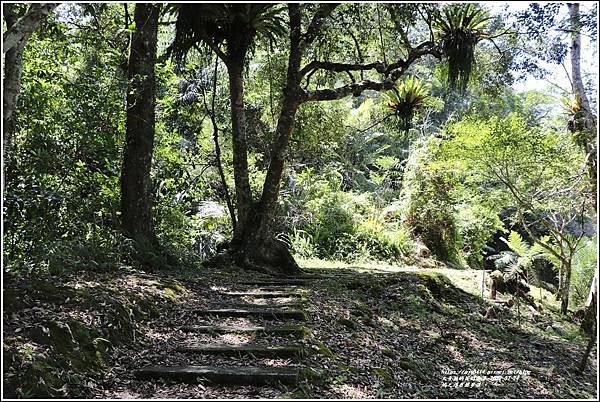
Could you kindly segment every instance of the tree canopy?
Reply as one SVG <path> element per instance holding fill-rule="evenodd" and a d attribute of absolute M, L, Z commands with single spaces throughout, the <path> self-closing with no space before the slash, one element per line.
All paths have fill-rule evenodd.
<path fill-rule="evenodd" d="M 91 3 L 3 3 L 3 263 L 5 279 L 35 299 L 40 293 L 27 287 L 39 279 L 56 285 L 71 300 L 90 296 L 60 287 L 93 281 L 111 283 L 132 272 L 178 278 L 191 288 L 192 276 L 208 286 L 221 280 L 274 276 L 283 280 L 311 273 L 315 265 L 335 278 L 337 266 L 348 281 L 348 294 L 332 279 L 322 288 L 330 307 L 345 297 L 357 305 L 331 308 L 339 315 L 344 308 L 359 317 L 362 328 L 400 328 L 393 309 L 419 316 L 421 308 L 454 323 L 454 308 L 466 314 L 466 305 L 477 303 L 487 324 L 468 321 L 474 337 L 499 331 L 504 313 L 522 330 L 522 315 L 542 339 L 534 320 L 565 320 L 582 327 L 583 368 L 594 345 L 597 277 L 597 73 L 588 62 L 597 59 L 597 4 L 388 3 Z M 116 346 L 119 333 L 94 331 L 91 358 L 97 367 L 98 338 Z M 402 396 L 385 375 L 381 376 L 381 394 L 369 396 Z M 420 364 L 398 363 L 389 351 L 390 359 L 426 383 Z M 166 280 L 170 302 L 190 295 Z M 397 271 L 398 280 L 366 275 L 365 263 L 377 272 Z M 55 381 L 49 388 L 30 385 L 34 395 L 55 396 Z M 389 314 L 369 315 L 377 300 L 390 305 Z M 26 374 L 14 375 L 12 396 L 28 397 L 18 384 Z M 451 283 L 429 273 L 429 269 L 450 271 Z M 334 324 L 355 331 L 351 315 Z M 116 312 L 132 319 L 135 308 L 126 306 Z M 449 342 L 443 328 L 432 345 Z M 414 269 L 418 277 L 402 277 L 402 271 Z M 319 397 L 341 396 L 320 390 Z M 10 321 L 13 339 L 19 326 Z M 72 339 L 81 335 L 73 323 Z M 467 304 L 448 307 L 456 299 Z M 82 363 L 73 359 L 68 370 Z"/>

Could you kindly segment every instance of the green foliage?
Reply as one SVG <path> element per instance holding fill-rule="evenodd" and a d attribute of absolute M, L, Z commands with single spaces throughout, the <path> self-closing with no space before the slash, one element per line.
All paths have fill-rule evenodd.
<path fill-rule="evenodd" d="M 483 265 L 483 258 L 485 251 L 485 247 L 496 232 L 504 230 L 503 225 L 494 209 L 476 200 L 469 200 L 458 205 L 458 210 L 456 213 L 456 223 L 460 237 L 462 246 L 461 251 L 466 263 L 473 268 L 481 268 Z"/>
<path fill-rule="evenodd" d="M 313 166 L 318 164 L 325 160 L 336 158 L 340 151 L 343 145 L 344 135 L 347 134 L 347 129 L 343 124 L 349 114 L 349 106 L 346 100 L 329 103 L 322 103 L 316 102 L 303 104 L 297 113 L 295 126 L 291 136 L 291 150 L 298 160 L 299 163 L 304 163 Z"/>
<path fill-rule="evenodd" d="M 86 32 L 69 28 L 64 22 L 48 21 L 52 29 L 36 32 L 25 50 L 21 91 L 17 112 L 20 116 L 14 141 L 13 155 L 6 165 L 4 255 L 15 269 L 42 269 L 51 266 L 53 270 L 59 271 L 79 261 L 90 266 L 114 263 L 121 254 L 120 239 L 114 231 L 118 223 L 119 179 L 119 159 L 124 119 L 122 96 L 125 86 L 124 73 L 120 66 L 121 54 L 117 49 L 127 37 L 118 33 L 120 10 L 116 4 L 97 8 L 98 31 Z M 73 18 L 91 12 L 77 5 L 70 5 L 69 10 Z M 101 35 L 113 36 L 115 40 L 111 44 L 98 40 Z"/>
<path fill-rule="evenodd" d="M 297 182 L 300 192 L 292 199 L 285 199 L 291 203 L 303 206 L 295 210 L 300 215 L 292 225 L 291 234 L 292 249 L 300 256 L 307 257 L 331 258 L 346 261 L 377 260 L 397 261 L 412 252 L 412 241 L 402 226 L 397 222 L 387 222 L 381 210 L 375 206 L 372 196 L 368 193 L 359 194 L 340 190 L 341 180 L 335 175 L 317 177 L 311 168 L 297 175 Z"/>
<path fill-rule="evenodd" d="M 434 25 L 437 30 L 441 40 L 443 54 L 447 58 L 448 66 L 447 80 L 450 87 L 459 89 L 462 93 L 466 89 L 475 61 L 474 49 L 476 44 L 484 38 L 484 30 L 490 19 L 487 11 L 473 4 L 454 4 L 444 7 L 434 20 Z"/>
<path fill-rule="evenodd" d="M 511 231 L 509 235 L 508 240 L 502 237 L 501 240 L 508 245 L 511 251 L 503 251 L 491 258 L 494 262 L 497 268 L 504 271 L 507 278 L 513 280 L 525 279 L 529 278 L 529 271 L 535 261 L 546 257 L 546 253 L 542 247 L 536 242 L 532 247 L 526 242 L 518 232 Z"/>
<path fill-rule="evenodd" d="M 500 189 L 506 193 L 511 202 L 534 213 L 542 211 L 571 213 L 574 205 L 585 199 L 587 182 L 583 180 L 574 180 L 574 171 L 578 174 L 585 174 L 583 170 L 584 163 L 583 156 L 566 134 L 549 128 L 531 127 L 523 116 L 516 113 L 512 113 L 504 118 L 493 117 L 487 120 L 467 119 L 455 124 L 448 126 L 447 132 L 451 140 L 445 143 L 444 152 L 447 156 L 447 165 L 462 176 L 472 172 L 467 179 L 473 186 L 484 186 L 489 189 Z"/>
<path fill-rule="evenodd" d="M 393 110 L 395 115 L 401 120 L 403 126 L 407 131 L 416 112 L 425 107 L 428 96 L 428 86 L 423 82 L 410 75 L 402 81 L 397 87 L 386 93 L 388 101 L 387 104 L 389 108 Z"/>
<path fill-rule="evenodd" d="M 223 42 L 227 42 L 230 50 L 240 46 L 250 46 L 256 36 L 261 36 L 272 43 L 286 33 L 286 25 L 281 13 L 283 7 L 273 4 L 178 4 L 169 6 L 170 11 L 177 13 L 176 34 L 170 50 L 177 58 L 182 59 L 194 46 L 207 40 L 217 45 Z"/>
<path fill-rule="evenodd" d="M 564 116 L 556 114 L 555 100 L 545 91 L 531 91 L 520 94 L 509 88 L 511 54 L 499 61 L 496 49 L 482 39 L 502 23 L 474 4 L 448 6 L 347 4 L 339 5 L 324 26 L 326 34 L 314 41 L 307 53 L 316 60 L 358 63 L 406 59 L 405 38 L 424 38 L 432 33 L 419 16 L 433 16 L 433 37 L 447 58 L 448 77 L 439 77 L 439 63 L 428 57 L 413 63 L 386 98 L 368 90 L 357 96 L 330 102 L 304 102 L 295 117 L 284 178 L 276 231 L 289 234 L 296 255 L 304 257 L 397 261 L 413 252 L 413 238 L 422 239 L 438 259 L 480 268 L 486 244 L 501 226 L 497 213 L 516 201 L 496 173 L 507 170 L 520 194 L 525 194 L 536 212 L 570 212 L 573 206 L 564 200 L 577 200 L 586 181 L 571 179 L 584 160 L 579 149 L 571 145 L 571 139 L 552 127 L 564 128 Z M 151 249 L 139 256 L 119 233 L 120 166 L 125 126 L 126 51 L 133 26 L 124 21 L 122 4 L 65 5 L 36 31 L 25 51 L 14 155 L 6 163 L 4 254 L 9 270 L 48 269 L 56 273 L 77 269 L 108 269 L 140 258 L 161 266 L 160 252 Z M 227 54 L 235 43 L 251 47 L 244 76 L 249 168 L 253 195 L 261 194 L 287 75 L 288 39 L 285 5 L 168 5 L 168 10 L 177 12 L 177 26 L 160 25 L 159 55 L 172 42 L 171 52 L 185 59 L 185 64 L 162 59 L 157 64 L 156 131 L 152 170 L 152 192 L 156 233 L 165 250 L 188 263 L 212 256 L 231 235 L 231 221 L 223 206 L 224 190 L 216 168 L 212 128 L 202 101 L 215 95 L 215 117 L 218 124 L 224 172 L 230 189 L 234 186 L 226 66 L 218 65 L 213 95 L 214 54 L 193 50 L 195 44 L 210 40 Z M 339 86 L 344 80 L 381 80 L 379 71 L 351 71 L 349 76 L 319 68 L 301 83 L 308 90 Z M 460 91 L 469 83 L 469 94 L 445 93 L 443 78 Z M 305 17 L 319 6 L 307 5 L 302 12 Z M 503 36 L 496 39 L 501 48 L 511 41 Z M 573 190 L 567 197 L 561 191 L 568 188 Z M 392 110 L 399 118 L 386 118 Z M 376 20 L 378 30 L 367 24 Z M 473 68 L 474 58 L 483 61 Z"/>
<path fill-rule="evenodd" d="M 430 162 L 435 159 L 438 152 L 440 143 L 438 139 L 432 138 L 419 149 L 413 152 L 409 158 L 406 168 L 402 197 L 404 208 L 403 220 L 414 236 L 420 238 L 433 254 L 443 261 L 459 262 L 460 237 L 454 212 L 456 202 L 451 191 L 453 179 L 443 171 L 434 167 Z"/>
<path fill-rule="evenodd" d="M 572 261 L 572 269 L 571 288 L 572 290 L 570 294 L 572 305 L 576 306 L 580 306 L 586 301 L 592 280 L 594 276 L 597 263 L 597 252 L 598 240 L 597 235 L 591 238 L 584 239 L 578 249 L 574 254 Z"/>

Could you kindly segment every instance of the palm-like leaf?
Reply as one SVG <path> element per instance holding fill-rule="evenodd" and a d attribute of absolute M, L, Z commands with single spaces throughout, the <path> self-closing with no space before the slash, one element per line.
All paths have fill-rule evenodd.
<path fill-rule="evenodd" d="M 408 129 L 415 113 L 425 106 L 429 97 L 428 92 L 429 87 L 423 82 L 409 75 L 405 80 L 401 82 L 397 88 L 394 88 L 386 93 L 388 107 L 392 109 L 395 115 L 399 117 L 403 123 L 406 129 Z"/>
<path fill-rule="evenodd" d="M 175 38 L 170 48 L 170 52 L 178 58 L 183 58 L 189 50 L 198 44 L 209 41 L 216 45 L 226 43 L 230 52 L 232 46 L 240 46 L 244 48 L 251 47 L 256 37 L 262 37 L 272 43 L 279 37 L 286 33 L 286 25 L 281 6 L 277 4 L 197 4 L 173 4 L 168 11 L 177 14 Z"/>
<path fill-rule="evenodd" d="M 477 7 L 473 4 L 467 4 L 465 5 L 451 5 L 443 9 L 434 19 L 434 28 L 437 30 L 441 40 L 443 52 L 447 59 L 448 63 L 448 83 L 451 88 L 458 88 L 461 92 L 465 90 L 475 62 L 474 53 L 475 45 L 484 38 L 485 34 L 484 30 L 491 18 L 486 10 Z"/>
<path fill-rule="evenodd" d="M 529 277 L 530 268 L 535 261 L 542 258 L 546 258 L 546 254 L 543 249 L 537 243 L 531 246 L 525 241 L 519 233 L 511 231 L 507 240 L 501 237 L 500 240 L 507 244 L 511 251 L 501 251 L 498 255 L 488 258 L 494 261 L 496 267 L 504 272 L 507 278 L 516 280 L 522 277 L 525 278 Z"/>

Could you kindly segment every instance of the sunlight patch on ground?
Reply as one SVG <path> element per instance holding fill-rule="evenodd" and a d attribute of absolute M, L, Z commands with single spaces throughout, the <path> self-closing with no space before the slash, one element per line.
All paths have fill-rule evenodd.
<path fill-rule="evenodd" d="M 173 337 L 173 333 L 169 333 L 160 331 L 153 330 L 152 328 L 148 328 L 145 332 L 144 335 L 148 340 L 155 341 L 164 341 L 169 339 Z"/>
<path fill-rule="evenodd" d="M 334 273 L 336 269 L 352 269 L 361 272 L 397 272 L 408 267 L 404 265 L 393 265 L 382 262 L 371 262 L 349 263 L 341 261 L 332 261 L 313 258 L 308 259 L 296 258 L 300 266 L 308 270 L 318 270 L 331 269 Z"/>
<path fill-rule="evenodd" d="M 67 286 L 71 286 L 75 289 L 95 288 L 96 287 L 100 286 L 100 283 L 95 281 L 88 281 L 80 280 L 76 282 L 70 281 L 72 282 L 67 283 Z"/>
<path fill-rule="evenodd" d="M 470 294 L 481 296 L 482 270 L 445 268 L 424 268 L 417 265 L 393 265 L 382 262 L 371 262 L 347 263 L 340 261 L 332 261 L 316 259 L 304 259 L 298 258 L 299 264 L 307 270 L 322 271 L 330 271 L 326 273 L 335 274 L 336 270 L 352 270 L 363 273 L 396 273 L 405 272 L 409 273 L 430 272 L 434 272 L 442 274 L 446 276 L 453 282 L 455 286 Z M 486 278 L 490 272 L 486 271 Z"/>
<path fill-rule="evenodd" d="M 224 334 L 219 337 L 219 339 L 224 343 L 226 343 L 232 345 L 241 345 L 250 343 L 252 341 L 252 337 L 238 335 L 236 334 Z"/>
<path fill-rule="evenodd" d="M 267 359 L 264 361 L 264 365 L 274 367 L 278 367 L 282 366 L 284 367 L 288 367 L 292 366 L 292 359 Z"/>
<path fill-rule="evenodd" d="M 366 387 L 356 385 L 342 384 L 344 385 L 335 386 L 334 389 L 339 395 L 349 399 L 365 399 L 370 397 L 372 395 L 366 391 Z"/>
<path fill-rule="evenodd" d="M 67 315 L 71 318 L 80 321 L 85 324 L 89 326 L 100 325 L 100 318 L 93 314 L 88 310 L 83 311 L 67 311 Z"/>
<path fill-rule="evenodd" d="M 376 316 L 376 321 L 380 323 L 383 326 L 393 328 L 397 328 L 397 325 L 393 322 L 387 318 L 385 317 L 380 316 Z"/>
<path fill-rule="evenodd" d="M 130 392 L 129 390 L 126 390 L 122 391 L 118 391 L 112 396 L 111 397 L 115 399 L 135 399 L 139 398 L 139 394 Z"/>

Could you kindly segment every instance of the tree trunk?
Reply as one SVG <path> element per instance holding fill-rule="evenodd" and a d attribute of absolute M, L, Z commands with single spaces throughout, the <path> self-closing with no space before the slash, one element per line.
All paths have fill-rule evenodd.
<path fill-rule="evenodd" d="M 213 140 L 215 148 L 215 154 L 216 164 L 223 188 L 225 201 L 229 212 L 233 230 L 235 231 L 237 224 L 234 206 L 231 198 L 229 188 L 224 173 L 221 155 L 221 150 L 219 142 L 219 127 L 217 123 L 216 116 L 215 106 L 217 86 L 218 76 L 218 57 L 216 57 L 212 87 L 211 107 L 209 109 L 206 99 L 206 94 L 203 89 L 203 100 L 206 111 L 210 118 L 213 128 Z"/>
<path fill-rule="evenodd" d="M 7 28 L 7 32 L 3 35 L 4 39 L 3 48 L 4 58 L 3 107 L 3 118 L 4 152 L 3 159 L 6 165 L 12 155 L 13 138 L 16 130 L 16 108 L 21 86 L 21 80 L 23 53 L 28 40 L 35 28 L 43 18 L 58 5 L 54 3 L 42 4 L 32 4 L 28 12 L 23 18 L 19 19 L 16 10 L 15 3 L 6 3 L 2 6 Z"/>
<path fill-rule="evenodd" d="M 588 359 L 597 337 L 597 292 L 598 278 L 596 273 L 593 279 L 590 289 L 589 294 L 584 306 L 585 310 L 584 317 L 582 323 L 582 328 L 589 336 L 588 343 L 578 368 L 579 372 L 582 373 L 585 369 Z"/>
<path fill-rule="evenodd" d="M 154 230 L 152 216 L 152 201 L 150 172 L 151 168 L 155 130 L 155 79 L 154 66 L 156 61 L 157 47 L 157 33 L 159 14 L 159 7 L 151 4 L 138 3 L 135 8 L 134 18 L 137 30 L 132 35 L 131 47 L 128 66 L 128 83 L 126 125 L 126 138 L 124 148 L 121 182 L 121 210 L 123 231 L 127 236 L 150 245 L 158 245 Z"/>
<path fill-rule="evenodd" d="M 247 223 L 252 211 L 252 197 L 249 180 L 247 153 L 246 123 L 245 119 L 244 100 L 243 70 L 246 51 L 244 48 L 230 55 L 230 61 L 227 65 L 229 79 L 232 134 L 233 162 L 234 166 L 234 175 L 237 209 L 237 223 L 234 230 L 233 243 L 238 244 L 242 242 L 246 228 Z"/>
<path fill-rule="evenodd" d="M 596 142 L 597 124 L 597 117 L 592 113 L 581 75 L 581 27 L 578 3 L 569 3 L 568 6 L 570 18 L 571 32 L 571 41 L 570 52 L 572 89 L 576 100 L 580 106 L 580 110 L 573 118 L 572 131 L 577 132 L 579 141 L 587 156 L 587 164 L 592 186 L 594 201 L 594 207 L 597 211 L 597 146 Z"/>
<path fill-rule="evenodd" d="M 277 204 L 280 186 L 285 160 L 290 138 L 294 125 L 296 113 L 300 105 L 301 92 L 300 85 L 301 76 L 299 72 L 300 70 L 301 55 L 298 46 L 299 39 L 292 34 L 286 84 L 284 91 L 284 96 L 281 113 L 279 117 L 276 129 L 276 140 L 272 147 L 269 167 L 266 176 L 261 197 L 259 213 L 260 219 L 258 231 L 259 239 L 265 239 L 268 235 L 268 229 L 271 223 Z"/>
<path fill-rule="evenodd" d="M 564 281 L 564 273 L 563 264 L 561 264 L 559 268 L 558 276 L 558 280 L 559 280 L 557 292 L 555 296 L 555 297 L 557 301 L 561 300 L 563 291 Z"/>
<path fill-rule="evenodd" d="M 571 261 L 563 261 L 561 263 L 564 274 L 561 293 L 561 313 L 566 315 L 568 311 L 569 297 L 570 293 L 571 267 Z"/>
<path fill-rule="evenodd" d="M 301 102 L 300 82 L 301 78 L 300 69 L 301 58 L 300 41 L 300 15 L 295 5 L 290 4 L 290 51 L 286 83 L 282 105 L 282 110 L 278 120 L 276 131 L 276 140 L 271 150 L 271 159 L 258 208 L 246 216 L 245 230 L 241 234 L 241 242 L 234 247 L 234 251 L 243 264 L 250 267 L 259 267 L 265 271 L 293 275 L 299 273 L 299 267 L 288 248 L 284 243 L 277 240 L 271 230 L 271 225 L 276 209 L 285 157 L 296 114 Z M 238 212 L 238 227 L 242 220 L 240 212 Z"/>
<path fill-rule="evenodd" d="M 20 19 L 9 25 L 7 19 L 7 30 L 3 35 L 3 53 L 5 53 L 18 45 L 18 43 L 28 38 L 43 19 L 58 6 L 58 3 L 33 3 L 30 7 L 27 13 Z"/>
<path fill-rule="evenodd" d="M 21 84 L 22 60 L 23 52 L 29 35 L 25 35 L 9 50 L 5 53 L 4 68 L 3 97 L 3 119 L 4 151 L 3 158 L 5 166 L 12 155 L 11 148 L 16 125 L 15 112 Z M 4 17 L 8 28 L 12 27 L 17 22 L 17 16 L 15 10 L 15 4 L 7 3 L 2 5 Z"/>

